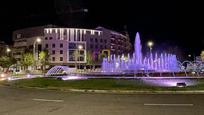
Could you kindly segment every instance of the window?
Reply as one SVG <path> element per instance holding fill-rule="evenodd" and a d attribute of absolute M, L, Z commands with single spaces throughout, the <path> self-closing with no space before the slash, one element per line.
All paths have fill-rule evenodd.
<path fill-rule="evenodd" d="M 55 61 L 55 57 L 52 57 L 52 61 Z"/>
<path fill-rule="evenodd" d="M 55 44 L 52 44 L 52 48 L 55 48 Z"/>
<path fill-rule="evenodd" d="M 48 44 L 45 44 L 45 47 L 48 48 Z"/>
<path fill-rule="evenodd" d="M 104 48 L 106 49 L 107 48 L 106 44 Z"/>
<path fill-rule="evenodd" d="M 96 50 L 98 47 L 98 45 L 95 45 Z"/>
<path fill-rule="evenodd" d="M 64 34 L 64 37 L 67 33 L 65 30 L 63 34 Z"/>
<path fill-rule="evenodd" d="M 49 38 L 45 37 L 45 41 L 46 40 Z"/>
<path fill-rule="evenodd" d="M 69 49 L 77 49 L 77 44 L 75 43 L 69 43 Z"/>
<path fill-rule="evenodd" d="M 107 43 L 107 40 L 105 38 L 104 42 Z"/>
<path fill-rule="evenodd" d="M 84 39 L 84 33 L 82 33 L 82 41 L 86 41 Z"/>
<path fill-rule="evenodd" d="M 90 48 L 93 48 L 93 45 L 91 43 Z"/>
<path fill-rule="evenodd" d="M 49 40 L 52 40 L 54 38 L 50 37 L 49 36 Z"/>
<path fill-rule="evenodd" d="M 100 48 L 103 49 L 103 47 L 104 46 L 100 45 Z"/>
<path fill-rule="evenodd" d="M 69 41 L 71 41 L 70 37 L 71 39 L 71 30 L 69 28 L 68 32 L 69 30 L 68 39 L 69 37 Z"/>
<path fill-rule="evenodd" d="M 60 54 L 63 54 L 63 50 L 60 50 Z"/>
<path fill-rule="evenodd" d="M 17 36 L 17 38 L 21 38 L 21 34 L 17 34 L 16 38 Z"/>
<path fill-rule="evenodd" d="M 90 38 L 90 41 L 93 42 L 93 38 Z"/>
<path fill-rule="evenodd" d="M 75 31 L 78 33 L 76 33 L 77 35 L 77 41 L 80 41 L 80 30 Z"/>
<path fill-rule="evenodd" d="M 52 54 L 55 54 L 55 50 L 52 50 Z"/>
<path fill-rule="evenodd" d="M 76 33 L 74 29 L 73 33 L 74 31 L 73 35 L 74 33 L 74 41 L 76 41 Z"/>
<path fill-rule="evenodd" d="M 98 41 L 98 39 L 96 37 L 95 40 L 96 44 Z"/>
<path fill-rule="evenodd" d="M 63 57 L 60 57 L 60 61 L 63 61 Z"/>
<path fill-rule="evenodd" d="M 63 48 L 63 44 L 61 42 L 60 47 L 61 48 Z"/>
<path fill-rule="evenodd" d="M 100 39 L 101 44 L 103 41 L 103 39 Z"/>
<path fill-rule="evenodd" d="M 75 55 L 76 57 L 75 53 L 75 50 L 69 50 L 69 61 L 75 61 Z"/>

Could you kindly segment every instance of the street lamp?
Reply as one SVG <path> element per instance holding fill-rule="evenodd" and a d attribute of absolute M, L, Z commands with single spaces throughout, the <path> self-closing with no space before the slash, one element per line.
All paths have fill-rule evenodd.
<path fill-rule="evenodd" d="M 37 48 L 35 47 L 36 43 L 41 43 L 41 39 L 39 38 L 38 38 L 34 41 L 33 46 L 33 50 L 34 62 L 36 62 L 38 55 L 37 55 L 36 55 L 35 49 Z M 37 50 L 37 54 L 38 54 L 38 52 Z M 37 49 L 38 50 L 38 48 Z"/>
<path fill-rule="evenodd" d="M 78 45 L 78 54 L 77 58 L 79 58 L 79 70 L 80 68 L 80 50 L 84 49 L 83 48 L 83 46 L 82 45 Z"/>
<path fill-rule="evenodd" d="M 8 48 L 6 50 L 7 55 L 12 51 L 10 50 L 12 49 Z"/>
<path fill-rule="evenodd" d="M 147 44 L 150 49 L 150 55 L 152 52 L 152 46 L 155 44 L 151 41 L 147 41 L 149 42 Z"/>

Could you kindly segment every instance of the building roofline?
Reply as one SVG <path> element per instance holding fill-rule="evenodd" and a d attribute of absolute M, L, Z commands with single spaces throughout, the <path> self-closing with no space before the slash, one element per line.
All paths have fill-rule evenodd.
<path fill-rule="evenodd" d="M 116 33 L 122 35 L 124 37 L 129 37 L 125 35 L 121 32 L 120 32 L 106 28 L 102 26 L 98 26 L 94 29 L 105 29 L 112 32 L 112 33 Z"/>

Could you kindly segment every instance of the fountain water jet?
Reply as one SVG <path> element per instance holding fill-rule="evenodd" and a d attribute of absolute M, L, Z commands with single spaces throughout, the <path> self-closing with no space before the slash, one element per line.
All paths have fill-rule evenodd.
<path fill-rule="evenodd" d="M 120 55 L 117 56 L 117 59 L 115 55 L 111 55 L 110 58 L 111 59 L 105 58 L 103 59 L 102 66 L 102 71 L 105 72 L 112 72 L 131 71 L 146 71 L 165 72 L 175 72 L 179 71 L 179 67 L 177 61 L 176 55 L 164 53 L 161 53 L 159 57 L 157 53 L 153 54 L 152 53 L 148 56 L 145 56 L 143 59 L 142 51 L 142 47 L 139 33 L 137 32 L 136 34 L 134 48 L 134 52 L 131 59 L 130 54 L 128 54 L 127 59 L 128 60 L 124 60 L 124 54 Z"/>

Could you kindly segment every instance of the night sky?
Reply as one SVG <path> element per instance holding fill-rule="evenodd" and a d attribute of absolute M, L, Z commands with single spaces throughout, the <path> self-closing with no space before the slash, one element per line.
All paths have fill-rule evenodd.
<path fill-rule="evenodd" d="M 189 2 L 179 2 L 169 1 L 162 2 L 150 1 L 122 0 L 124 1 L 115 0 L 111 2 L 111 0 L 52 0 L 28 0 L 24 1 L 20 0 L 16 1 L 12 0 L 6 0 L 6 2 L 2 2 L 0 5 L 1 20 L 0 23 L 1 27 L 0 34 L 0 40 L 5 41 L 10 44 L 12 43 L 11 37 L 12 31 L 18 29 L 31 26 L 37 26 L 49 24 L 53 24 L 61 26 L 70 27 L 77 27 L 94 28 L 98 26 L 98 25 L 102 26 L 119 31 L 124 31 L 124 25 L 127 25 L 127 28 L 130 35 L 132 44 L 134 43 L 134 37 L 136 32 L 140 32 L 142 42 L 144 44 L 149 40 L 153 40 L 155 43 L 155 49 L 164 49 L 167 47 L 173 47 L 177 46 L 183 51 L 185 55 L 190 54 L 194 54 L 199 55 L 202 49 L 204 49 L 204 30 L 203 32 L 204 24 L 204 20 L 203 16 L 204 12 L 204 8 L 201 3 Z M 70 14 L 70 8 L 74 11 L 81 8 L 88 8 L 90 12 L 86 13 L 79 12 Z M 146 45 L 143 45 L 145 50 Z"/>

